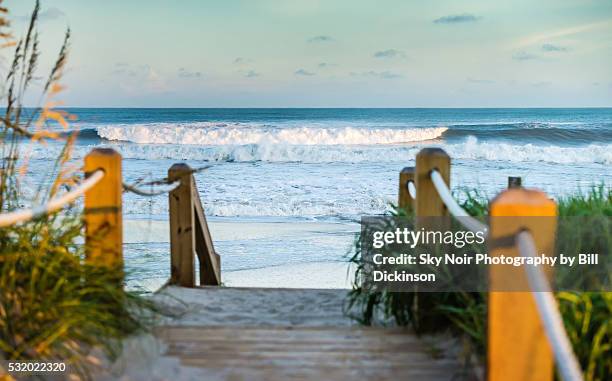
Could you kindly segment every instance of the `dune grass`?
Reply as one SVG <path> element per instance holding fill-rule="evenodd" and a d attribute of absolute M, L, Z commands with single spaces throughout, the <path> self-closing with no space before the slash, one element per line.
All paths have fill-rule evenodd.
<path fill-rule="evenodd" d="M 84 232 L 81 211 L 75 207 L 69 207 L 61 212 L 40 217 L 35 220 L 0 229 L 0 359 L 13 360 L 65 361 L 70 372 L 83 378 L 89 378 L 95 367 L 120 354 L 122 337 L 146 330 L 152 325 L 156 310 L 152 303 L 134 293 L 125 291 L 120 282 L 122 269 L 92 266 L 85 261 L 87 247 L 82 244 Z M 37 1 L 23 38 L 15 39 L 9 28 L 8 10 L 3 8 L 0 0 L 0 37 L 3 41 L 1 52 L 12 51 L 13 56 L 7 71 L 0 76 L 6 80 L 0 87 L 0 97 L 5 104 L 4 114 L 0 119 L 0 214 L 35 204 L 42 204 L 64 190 L 69 190 L 81 180 L 82 176 L 78 166 L 71 164 L 70 155 L 76 134 L 63 134 L 73 116 L 54 107 L 58 104 L 56 97 L 64 89 L 60 83 L 69 52 L 70 31 L 67 31 L 56 60 L 44 83 L 36 80 L 40 52 L 38 48 L 38 17 L 40 6 Z M 64 148 L 55 161 L 50 163 L 45 173 L 31 173 L 27 145 L 44 144 L 48 139 L 63 144 Z M 31 89 L 40 89 L 42 105 L 33 109 L 22 106 L 26 95 Z M 30 175 L 41 179 L 33 197 L 25 197 L 22 187 L 23 179 Z"/>
<path fill-rule="evenodd" d="M 357 267 L 356 281 L 349 295 L 348 311 L 353 308 L 359 311 L 354 318 L 364 324 L 374 324 L 378 318 L 393 320 L 396 324 L 413 328 L 418 334 L 448 332 L 462 337 L 468 356 L 475 355 L 483 364 L 486 356 L 487 322 L 487 293 L 481 292 L 430 293 L 390 292 L 381 291 L 373 292 L 361 287 L 359 279 L 367 269 L 362 266 L 360 241 L 358 236 L 350 259 Z M 594 381 L 608 380 L 612 378 L 612 292 L 557 292 L 556 296 L 568 335 L 584 372 L 585 380 Z M 557 248 L 564 253 L 588 252 L 599 253 L 609 252 L 612 240 L 612 190 L 599 185 L 584 193 L 558 199 L 559 216 L 587 216 L 589 224 L 571 225 L 561 222 L 558 227 Z M 484 218 L 488 213 L 488 200 L 474 191 L 467 192 L 462 205 L 472 216 Z M 411 216 L 409 212 L 395 208 L 390 214 L 398 216 Z"/>
<path fill-rule="evenodd" d="M 85 247 L 77 243 L 82 234 L 82 223 L 78 213 L 73 211 L 60 216 L 50 216 L 16 227 L 0 230 L 0 357 L 13 360 L 66 361 L 72 372 L 87 377 L 97 366 L 120 354 L 122 337 L 147 330 L 153 324 L 155 307 L 151 302 L 123 289 L 122 285 L 117 283 L 117 275 L 122 269 L 91 266 L 84 261 Z"/>

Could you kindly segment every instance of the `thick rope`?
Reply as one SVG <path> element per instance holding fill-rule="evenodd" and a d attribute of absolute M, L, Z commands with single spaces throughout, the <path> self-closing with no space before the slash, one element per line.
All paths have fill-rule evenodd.
<path fill-rule="evenodd" d="M 169 193 L 174 190 L 180 185 L 180 181 L 172 181 L 168 178 L 162 178 L 164 179 L 155 180 L 147 182 L 143 182 L 143 179 L 138 180 L 132 184 L 122 183 L 124 191 L 128 191 L 141 196 L 149 197 L 161 195 L 167 193 Z M 142 190 L 142 186 L 157 186 L 160 185 L 167 185 L 171 186 L 171 188 L 159 191 L 148 191 Z M 212 164 L 190 170 L 189 174 L 194 174 L 203 171 L 212 167 Z"/>
<path fill-rule="evenodd" d="M 562 379 L 565 381 L 583 381 L 583 376 L 579 363 L 574 353 L 570 342 L 564 327 L 562 318 L 559 311 L 554 295 L 548 282 L 540 267 L 532 266 L 526 266 L 526 270 L 531 289 L 539 291 L 532 292 L 546 333 L 554 354 L 557 366 Z M 517 235 L 516 240 L 520 254 L 524 257 L 533 257 L 537 255 L 536 247 L 531 234 L 527 231 L 523 231 Z"/>
<path fill-rule="evenodd" d="M 149 197 L 156 196 L 172 192 L 174 190 L 180 186 L 180 181 L 176 181 L 175 183 L 166 184 L 172 186 L 168 189 L 152 192 L 148 191 L 144 191 L 140 189 L 134 185 L 123 183 L 122 185 L 124 190 L 142 196 Z"/>
<path fill-rule="evenodd" d="M 132 185 L 134 186 L 138 185 L 139 186 L 160 185 L 168 185 L 176 183 L 168 178 L 162 178 L 164 179 L 155 180 L 147 182 L 144 182 L 138 181 Z M 187 173 L 189 174 L 195 174 L 213 167 L 212 165 L 207 165 L 198 168 L 192 169 Z"/>
<path fill-rule="evenodd" d="M 532 291 L 548 338 L 554 353 L 558 369 L 564 381 L 582 381 L 583 378 L 579 363 L 573 352 L 571 344 L 564 328 L 562 319 L 550 286 L 540 267 L 526 266 L 527 273 L 531 289 L 538 292 Z M 487 226 L 470 216 L 454 199 L 444 180 L 438 171 L 433 170 L 430 176 L 435 188 L 452 216 L 458 217 L 460 222 L 467 228 L 473 231 L 488 231 Z M 517 235 L 516 239 L 520 254 L 524 257 L 531 257 L 536 255 L 536 248 L 531 234 L 527 232 L 522 232 Z"/>
<path fill-rule="evenodd" d="M 4 227 L 28 221 L 43 215 L 49 214 L 62 208 L 73 202 L 82 195 L 98 183 L 104 176 L 104 170 L 97 170 L 75 188 L 59 197 L 51 200 L 43 205 L 28 209 L 15 211 L 3 214 L 0 214 L 0 227 Z"/>
<path fill-rule="evenodd" d="M 416 200 L 417 195 L 416 188 L 414 184 L 414 181 L 411 180 L 407 182 L 407 186 L 408 192 L 410 196 L 413 200 Z"/>
<path fill-rule="evenodd" d="M 474 232 L 484 231 L 487 236 L 488 234 L 488 228 L 487 226 L 468 214 L 454 199 L 444 180 L 437 170 L 433 170 L 430 175 L 430 177 L 437 191 L 440 198 L 446 206 L 451 215 L 457 218 L 462 225 L 468 229 Z"/>

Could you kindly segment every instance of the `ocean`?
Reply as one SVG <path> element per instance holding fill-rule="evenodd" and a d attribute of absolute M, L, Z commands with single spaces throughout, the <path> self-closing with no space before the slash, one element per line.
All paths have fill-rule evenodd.
<path fill-rule="evenodd" d="M 492 197 L 506 186 L 508 176 L 522 176 L 524 186 L 539 188 L 556 197 L 587 190 L 595 184 L 612 185 L 612 108 L 581 109 L 151 109 L 79 108 L 67 110 L 79 119 L 70 126 L 81 131 L 73 154 L 77 162 L 94 147 L 113 147 L 123 155 L 124 178 L 126 182 L 164 178 L 173 162 L 186 162 L 193 167 L 212 166 L 196 175 L 197 185 L 212 229 L 217 251 L 221 254 L 224 274 L 234 273 L 234 284 L 240 284 L 240 271 L 278 267 L 345 262 L 361 215 L 383 214 L 397 198 L 398 174 L 403 167 L 414 165 L 415 154 L 425 146 L 441 146 L 452 158 L 451 188 L 461 194 L 462 189 L 478 188 L 482 195 Z M 151 279 L 166 279 L 169 272 L 169 247 L 167 235 L 168 202 L 166 194 L 150 198 L 124 193 L 124 219 L 132 221 L 126 235 L 126 266 L 132 286 L 149 285 Z M 32 171 L 44 173 L 61 148 L 55 144 L 30 147 Z"/>

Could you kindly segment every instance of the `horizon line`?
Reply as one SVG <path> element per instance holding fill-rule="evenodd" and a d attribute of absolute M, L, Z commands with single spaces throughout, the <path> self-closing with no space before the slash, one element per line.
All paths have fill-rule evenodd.
<path fill-rule="evenodd" d="M 331 107 L 310 107 L 306 106 L 292 107 L 285 106 L 277 107 L 254 107 L 242 106 L 238 107 L 224 106 L 186 106 L 168 107 L 146 106 L 68 106 L 58 107 L 55 109 L 145 109 L 384 109 L 472 109 L 612 109 L 612 105 L 608 106 L 553 106 L 549 107 L 543 106 L 495 106 L 473 107 L 461 107 L 457 106 L 447 107 L 373 107 L 369 106 Z M 41 106 L 23 106 L 27 109 L 42 108 Z"/>

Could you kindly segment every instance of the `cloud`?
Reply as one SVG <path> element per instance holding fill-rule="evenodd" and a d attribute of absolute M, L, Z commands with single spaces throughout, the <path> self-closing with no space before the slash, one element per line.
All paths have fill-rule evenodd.
<path fill-rule="evenodd" d="M 333 41 L 333 38 L 331 36 L 325 35 L 317 35 L 319 36 L 315 36 L 308 39 L 307 42 L 312 43 L 329 42 Z"/>
<path fill-rule="evenodd" d="M 547 43 L 542 45 L 541 49 L 546 52 L 567 52 L 568 50 L 568 48 L 563 46 L 555 45 Z"/>
<path fill-rule="evenodd" d="M 125 74 L 131 76 L 135 76 L 136 74 L 135 70 L 130 69 L 130 65 L 126 62 L 117 62 L 113 65 L 113 69 L 111 72 L 112 74 L 117 75 Z"/>
<path fill-rule="evenodd" d="M 314 72 L 310 72 L 304 69 L 299 69 L 294 72 L 295 75 L 306 76 L 314 76 L 315 74 Z"/>
<path fill-rule="evenodd" d="M 376 58 L 396 58 L 401 57 L 399 58 L 405 57 L 405 54 L 401 51 L 394 49 L 386 49 L 388 50 L 377 51 L 372 55 Z"/>
<path fill-rule="evenodd" d="M 372 77 L 384 79 L 391 79 L 400 78 L 403 76 L 402 75 L 388 71 L 381 71 L 381 72 L 370 70 L 371 71 L 357 72 L 353 72 L 349 73 L 350 76 L 359 77 Z"/>
<path fill-rule="evenodd" d="M 38 17 L 39 21 L 43 22 L 57 19 L 65 17 L 65 13 L 58 8 L 54 7 L 51 7 L 39 12 Z M 18 21 L 29 22 L 31 18 L 31 14 L 27 14 L 29 15 L 25 15 L 14 17 Z"/>
<path fill-rule="evenodd" d="M 335 64 L 326 62 L 322 62 L 317 65 L 317 66 L 322 69 L 333 67 L 338 65 Z"/>
<path fill-rule="evenodd" d="M 253 78 L 261 76 L 259 75 L 261 74 L 253 70 L 249 70 L 243 75 L 248 78 Z"/>
<path fill-rule="evenodd" d="M 533 54 L 522 51 L 514 54 L 512 57 L 514 60 L 523 61 L 536 59 L 539 57 L 538 56 Z"/>
<path fill-rule="evenodd" d="M 481 19 L 481 17 L 471 14 L 466 13 L 462 14 L 444 16 L 434 20 L 433 22 L 437 24 L 449 24 L 466 23 L 475 22 Z"/>
<path fill-rule="evenodd" d="M 251 63 L 252 61 L 251 59 L 243 57 L 238 57 L 234 59 L 233 63 L 238 65 Z"/>
<path fill-rule="evenodd" d="M 39 14 L 39 19 L 42 21 L 47 21 L 57 19 L 65 16 L 64 12 L 59 9 L 55 7 L 52 7 L 45 10 Z"/>
<path fill-rule="evenodd" d="M 143 92 L 162 93 L 169 91 L 169 81 L 160 73 L 148 64 L 140 65 L 134 65 L 124 62 L 118 62 L 114 64 L 114 70 L 110 73 L 123 77 L 117 83 L 124 92 L 132 94 L 142 94 Z"/>
<path fill-rule="evenodd" d="M 531 84 L 531 86 L 536 87 L 546 87 L 551 85 L 553 83 L 549 81 L 542 81 L 540 82 L 536 82 Z"/>
<path fill-rule="evenodd" d="M 477 84 L 492 84 L 496 82 L 494 80 L 484 79 L 467 78 L 467 82 Z"/>
<path fill-rule="evenodd" d="M 524 37 L 516 41 L 513 45 L 514 48 L 520 48 L 525 46 L 529 46 L 551 40 L 552 39 L 575 35 L 595 30 L 606 29 L 612 25 L 612 18 L 604 21 L 569 27 L 543 33 L 535 34 Z"/>
<path fill-rule="evenodd" d="M 178 74 L 177 72 L 178 77 L 183 78 L 200 78 L 204 75 L 199 71 L 190 71 L 183 67 L 182 67 L 178 69 Z"/>

